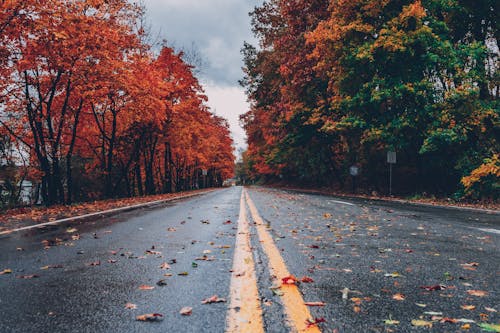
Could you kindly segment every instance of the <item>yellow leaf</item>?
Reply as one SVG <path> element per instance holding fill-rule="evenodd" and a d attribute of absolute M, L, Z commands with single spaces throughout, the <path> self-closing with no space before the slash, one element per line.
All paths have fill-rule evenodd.
<path fill-rule="evenodd" d="M 412 320 L 411 323 L 413 326 L 420 327 L 427 327 L 432 328 L 433 324 L 432 322 L 423 320 Z"/>

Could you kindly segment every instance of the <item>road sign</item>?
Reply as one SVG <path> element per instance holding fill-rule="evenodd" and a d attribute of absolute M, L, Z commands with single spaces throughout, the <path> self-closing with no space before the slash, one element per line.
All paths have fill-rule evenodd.
<path fill-rule="evenodd" d="M 396 152 L 394 151 L 388 151 L 387 154 L 387 163 L 392 164 L 396 164 Z"/>
<path fill-rule="evenodd" d="M 357 166 L 353 165 L 354 166 L 351 166 L 349 170 L 350 170 L 350 175 L 354 177 L 359 175 L 359 168 Z"/>

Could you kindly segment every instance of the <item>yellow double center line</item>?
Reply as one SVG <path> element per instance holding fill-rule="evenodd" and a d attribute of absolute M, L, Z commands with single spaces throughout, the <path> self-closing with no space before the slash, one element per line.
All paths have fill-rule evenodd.
<path fill-rule="evenodd" d="M 248 223 L 246 213 L 245 200 L 248 205 L 252 218 L 255 223 L 259 239 L 264 252 L 268 259 L 269 265 L 269 270 L 275 285 L 281 285 L 281 279 L 290 276 L 289 272 L 279 250 L 274 242 L 248 193 L 243 189 L 240 201 L 240 214 L 238 226 L 238 232 L 233 263 L 233 274 L 231 280 L 231 300 L 227 318 L 227 332 L 264 332 L 262 316 L 255 272 L 255 265 L 252 256 Z M 287 320 L 291 332 L 303 332 L 312 333 L 321 332 L 316 325 L 308 325 L 307 320 L 311 319 L 311 315 L 296 284 L 282 284 L 280 288 L 282 292 L 281 300 Z"/>

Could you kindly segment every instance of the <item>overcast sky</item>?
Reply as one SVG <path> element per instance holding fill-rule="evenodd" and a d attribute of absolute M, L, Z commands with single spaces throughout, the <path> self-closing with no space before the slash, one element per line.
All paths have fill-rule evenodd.
<path fill-rule="evenodd" d="M 237 148 L 244 147 L 245 135 L 239 124 L 239 115 L 247 111 L 248 107 L 243 89 L 238 85 L 238 81 L 243 75 L 241 68 L 243 64 L 240 50 L 245 40 L 255 45 L 255 40 L 252 35 L 248 13 L 257 5 L 261 4 L 263 0 L 144 0 L 147 10 L 147 16 L 154 35 L 160 34 L 160 39 L 165 39 L 177 49 L 192 49 L 193 44 L 204 61 L 199 78 L 205 89 L 212 110 L 218 115 L 228 119 Z"/>

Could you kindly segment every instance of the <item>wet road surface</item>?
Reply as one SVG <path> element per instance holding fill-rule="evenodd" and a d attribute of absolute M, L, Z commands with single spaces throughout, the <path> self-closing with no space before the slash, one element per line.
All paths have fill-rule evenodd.
<path fill-rule="evenodd" d="M 480 325 L 499 323 L 500 305 L 499 289 L 500 261 L 500 215 L 435 208 L 345 200 L 324 196 L 261 188 L 248 188 L 242 197 L 242 187 L 234 187 L 171 203 L 160 208 L 140 210 L 92 221 L 61 225 L 11 234 L 0 238 L 0 292 L 0 332 L 219 332 L 244 330 L 270 332 L 308 331 L 337 332 L 482 332 Z M 136 321 L 136 316 L 148 313 L 163 314 L 162 320 L 151 322 Z M 227 301 L 202 305 L 202 300 L 217 295 Z M 183 307 L 192 307 L 192 315 L 184 316 L 179 313 Z M 324 306 L 304 306 L 304 302 L 322 302 L 312 304 Z M 292 274 L 299 282 L 285 278 Z"/>

